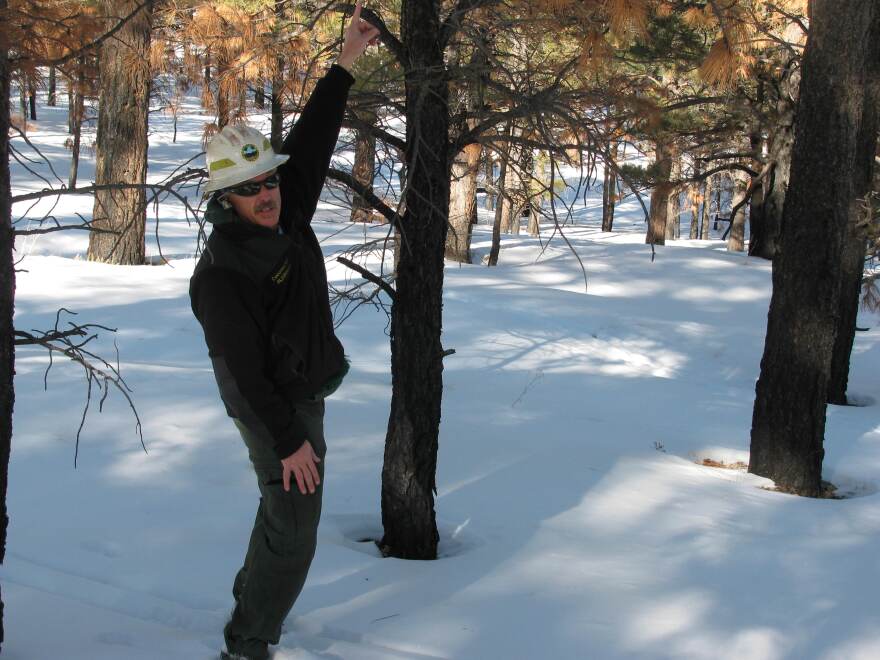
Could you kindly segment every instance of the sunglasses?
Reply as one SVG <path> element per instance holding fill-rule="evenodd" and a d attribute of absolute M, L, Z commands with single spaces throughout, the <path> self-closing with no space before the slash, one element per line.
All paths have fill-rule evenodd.
<path fill-rule="evenodd" d="M 233 187 L 224 189 L 224 194 L 233 194 L 245 197 L 255 196 L 260 192 L 262 187 L 264 187 L 269 190 L 275 189 L 279 186 L 280 180 L 279 174 L 277 172 L 258 182 L 246 182 Z"/>

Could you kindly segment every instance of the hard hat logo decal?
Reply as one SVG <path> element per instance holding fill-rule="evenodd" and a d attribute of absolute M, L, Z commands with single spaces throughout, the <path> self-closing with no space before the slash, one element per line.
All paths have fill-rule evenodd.
<path fill-rule="evenodd" d="M 242 157 L 247 161 L 251 162 L 257 160 L 259 156 L 259 151 L 255 144 L 247 144 L 242 147 L 241 152 Z"/>

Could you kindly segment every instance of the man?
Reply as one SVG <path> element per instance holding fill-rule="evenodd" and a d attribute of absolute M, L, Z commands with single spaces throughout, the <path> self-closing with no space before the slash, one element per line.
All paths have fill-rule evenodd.
<path fill-rule="evenodd" d="M 220 657 L 262 660 L 269 657 L 268 646 L 279 642 L 282 624 L 302 588 L 315 550 L 321 507 L 323 464 L 326 448 L 323 433 L 324 398 L 336 389 L 349 369 L 341 344 L 334 334 L 322 252 L 310 226 L 344 114 L 348 91 L 354 80 L 347 70 L 379 33 L 360 19 L 360 0 L 347 28 L 340 56 L 316 88 L 278 155 L 264 136 L 248 126 L 227 126 L 207 145 L 208 184 L 205 191 L 213 194 L 204 216 L 214 227 L 190 283 L 192 308 L 203 329 L 222 400 L 246 444 L 262 496 L 245 558 L 232 587 L 236 605 L 224 631 L 226 649 Z"/>

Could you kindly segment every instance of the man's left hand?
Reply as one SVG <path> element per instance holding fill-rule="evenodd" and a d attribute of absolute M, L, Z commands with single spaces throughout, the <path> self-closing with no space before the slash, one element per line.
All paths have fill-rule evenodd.
<path fill-rule="evenodd" d="M 379 30 L 360 18 L 362 7 L 362 0 L 357 0 L 353 15 L 346 29 L 342 49 L 337 63 L 348 71 L 369 45 L 377 43 Z"/>

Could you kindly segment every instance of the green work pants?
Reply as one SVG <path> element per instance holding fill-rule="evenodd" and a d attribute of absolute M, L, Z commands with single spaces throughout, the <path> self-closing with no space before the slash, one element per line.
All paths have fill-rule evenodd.
<path fill-rule="evenodd" d="M 283 488 L 281 463 L 271 449 L 271 440 L 234 420 L 248 449 L 256 476 L 261 497 L 243 566 L 234 579 L 233 593 L 236 603 L 232 616 L 224 630 L 228 651 L 259 659 L 268 657 L 268 644 L 277 644 L 280 638 L 282 625 L 303 586 L 315 552 L 321 508 L 326 447 L 323 431 L 324 401 L 319 399 L 299 402 L 295 405 L 297 416 L 304 421 L 308 430 L 308 439 L 317 455 L 322 459 L 317 467 L 322 481 L 313 494 L 301 494 L 293 476 L 290 481 L 290 490 L 286 493 Z"/>

